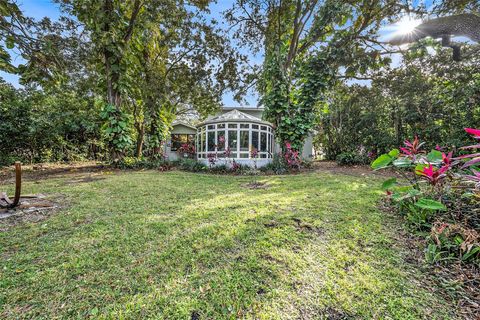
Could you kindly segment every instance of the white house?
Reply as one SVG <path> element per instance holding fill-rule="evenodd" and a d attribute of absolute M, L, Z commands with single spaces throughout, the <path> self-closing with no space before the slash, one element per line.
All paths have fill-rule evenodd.
<path fill-rule="evenodd" d="M 207 164 L 209 155 L 217 158 L 216 164 L 229 164 L 233 160 L 238 163 L 252 166 L 254 162 L 250 154 L 254 147 L 258 153 L 256 162 L 258 167 L 263 166 L 272 161 L 273 155 L 280 152 L 281 148 L 275 138 L 273 124 L 262 120 L 263 108 L 223 108 L 220 112 L 195 126 L 181 121 L 174 121 L 170 139 L 166 144 L 165 151 L 169 159 L 175 160 L 182 156 L 178 151 L 183 144 L 195 145 L 195 156 L 197 160 Z M 306 140 L 302 152 L 302 158 L 310 160 L 313 156 L 313 139 L 310 135 Z"/>

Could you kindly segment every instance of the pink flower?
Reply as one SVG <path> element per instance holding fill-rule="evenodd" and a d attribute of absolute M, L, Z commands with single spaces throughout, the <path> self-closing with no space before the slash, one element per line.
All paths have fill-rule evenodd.
<path fill-rule="evenodd" d="M 417 170 L 416 173 L 426 178 L 432 185 L 436 185 L 439 181 L 446 177 L 446 173 L 449 169 L 449 166 L 444 166 L 439 169 L 434 168 L 430 163 L 429 166 L 425 167 L 421 170 Z"/>
<path fill-rule="evenodd" d="M 423 142 L 421 143 L 417 135 L 415 138 L 413 142 L 406 140 L 404 141 L 405 147 L 399 147 L 405 157 L 415 158 L 415 155 L 422 153 L 421 147 L 422 147 L 424 143 Z"/>
<path fill-rule="evenodd" d="M 290 142 L 286 142 L 285 145 L 287 149 L 291 149 L 291 145 Z"/>
<path fill-rule="evenodd" d="M 469 134 L 473 135 L 475 139 L 480 139 L 480 129 L 466 128 L 463 129 Z"/>
<path fill-rule="evenodd" d="M 440 151 L 444 150 L 443 149 L 440 145 L 437 144 L 435 148 L 435 150 Z"/>

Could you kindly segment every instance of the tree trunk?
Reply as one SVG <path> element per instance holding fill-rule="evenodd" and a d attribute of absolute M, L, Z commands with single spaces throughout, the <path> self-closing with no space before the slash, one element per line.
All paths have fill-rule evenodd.
<path fill-rule="evenodd" d="M 137 158 L 140 158 L 142 156 L 144 140 L 145 132 L 145 128 L 143 124 L 137 127 L 137 135 L 136 150 L 135 154 Z"/>

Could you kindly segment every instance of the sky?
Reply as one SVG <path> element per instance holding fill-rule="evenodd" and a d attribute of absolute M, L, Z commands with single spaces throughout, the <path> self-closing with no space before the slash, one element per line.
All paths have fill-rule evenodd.
<path fill-rule="evenodd" d="M 56 4 L 51 0 L 18 0 L 19 6 L 26 16 L 35 18 L 36 19 L 41 19 L 44 17 L 48 17 L 56 21 L 60 16 L 60 10 L 58 4 Z M 255 107 L 258 103 L 258 98 L 253 92 L 245 97 L 247 103 L 240 103 L 233 100 L 233 93 L 228 93 L 223 96 L 223 103 L 226 107 L 249 106 Z M 217 4 L 212 4 L 210 7 L 212 17 L 219 16 L 225 10 L 231 6 L 232 2 L 231 0 L 219 0 Z M 0 71 L 0 77 L 2 78 L 16 87 L 21 87 L 18 81 L 19 77 L 16 75 L 10 74 Z M 262 56 L 254 56 L 241 49 L 239 50 L 243 53 L 248 54 L 250 60 L 255 63 L 262 63 Z M 12 58 L 14 64 L 18 64 L 24 61 L 22 58 L 14 55 Z"/>
<path fill-rule="evenodd" d="M 59 6 L 51 0 L 18 0 L 18 4 L 25 15 L 36 19 L 40 19 L 44 17 L 48 17 L 56 21 L 60 16 Z M 258 98 L 253 91 L 245 97 L 246 101 L 244 104 L 233 100 L 233 93 L 228 93 L 223 96 L 223 103 L 226 107 L 249 106 L 253 107 L 258 105 Z M 231 7 L 233 0 L 218 0 L 217 3 L 210 6 L 212 17 L 219 17 L 223 11 Z M 240 52 L 248 56 L 252 65 L 262 63 L 263 59 L 262 55 L 253 55 L 244 49 L 238 48 Z M 18 82 L 18 76 L 5 73 L 0 71 L 0 77 L 11 83 L 16 87 L 20 86 Z M 428 8 L 432 4 L 432 0 L 412 0 L 412 5 L 417 6 L 424 3 Z M 392 66 L 397 66 L 401 64 L 401 58 L 399 54 L 392 56 Z M 18 64 L 22 62 L 22 58 L 18 56 L 13 56 L 13 63 Z M 385 28 L 384 32 L 392 32 L 386 28 Z M 216 20 L 222 22 L 221 18 Z"/>

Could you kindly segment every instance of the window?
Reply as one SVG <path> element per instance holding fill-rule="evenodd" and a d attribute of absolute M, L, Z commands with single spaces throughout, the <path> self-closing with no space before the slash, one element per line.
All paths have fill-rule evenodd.
<path fill-rule="evenodd" d="M 195 135 L 193 134 L 172 134 L 171 137 L 171 151 L 176 151 L 184 144 L 189 144 L 194 145 L 195 141 Z"/>
<path fill-rule="evenodd" d="M 216 153 L 219 158 L 225 158 L 224 150 L 228 147 L 231 152 L 228 158 L 239 159 L 249 159 L 252 151 L 254 147 L 258 152 L 258 159 L 267 159 L 271 158 L 274 151 L 273 129 L 269 126 L 258 123 L 251 123 L 239 121 L 237 122 L 228 122 L 212 124 L 206 124 L 198 130 L 197 141 L 198 141 L 197 156 L 200 159 L 206 159 L 209 153 Z"/>
<path fill-rule="evenodd" d="M 226 138 L 225 137 L 225 130 L 219 130 L 220 131 L 217 131 L 218 148 L 217 146 L 218 151 L 224 151 L 225 149 Z"/>
<path fill-rule="evenodd" d="M 208 152 L 215 151 L 215 132 L 213 131 L 208 131 L 208 137 L 207 150 Z"/>
<path fill-rule="evenodd" d="M 240 131 L 240 151 L 249 151 L 249 131 Z"/>
<path fill-rule="evenodd" d="M 236 152 L 237 150 L 237 131 L 228 131 L 228 145 L 232 152 Z M 235 155 L 234 157 L 236 157 Z"/>
<path fill-rule="evenodd" d="M 206 138 L 205 134 L 205 130 L 203 129 L 202 128 L 201 137 L 201 146 L 200 151 L 203 152 L 205 151 L 205 143 L 206 139 L 204 138 Z"/>
<path fill-rule="evenodd" d="M 258 152 L 259 148 L 259 132 L 257 131 L 252 131 L 252 148 L 255 148 Z"/>
<path fill-rule="evenodd" d="M 267 133 L 263 132 L 261 132 L 260 147 L 260 151 L 262 152 L 264 152 L 268 151 L 267 148 Z"/>

